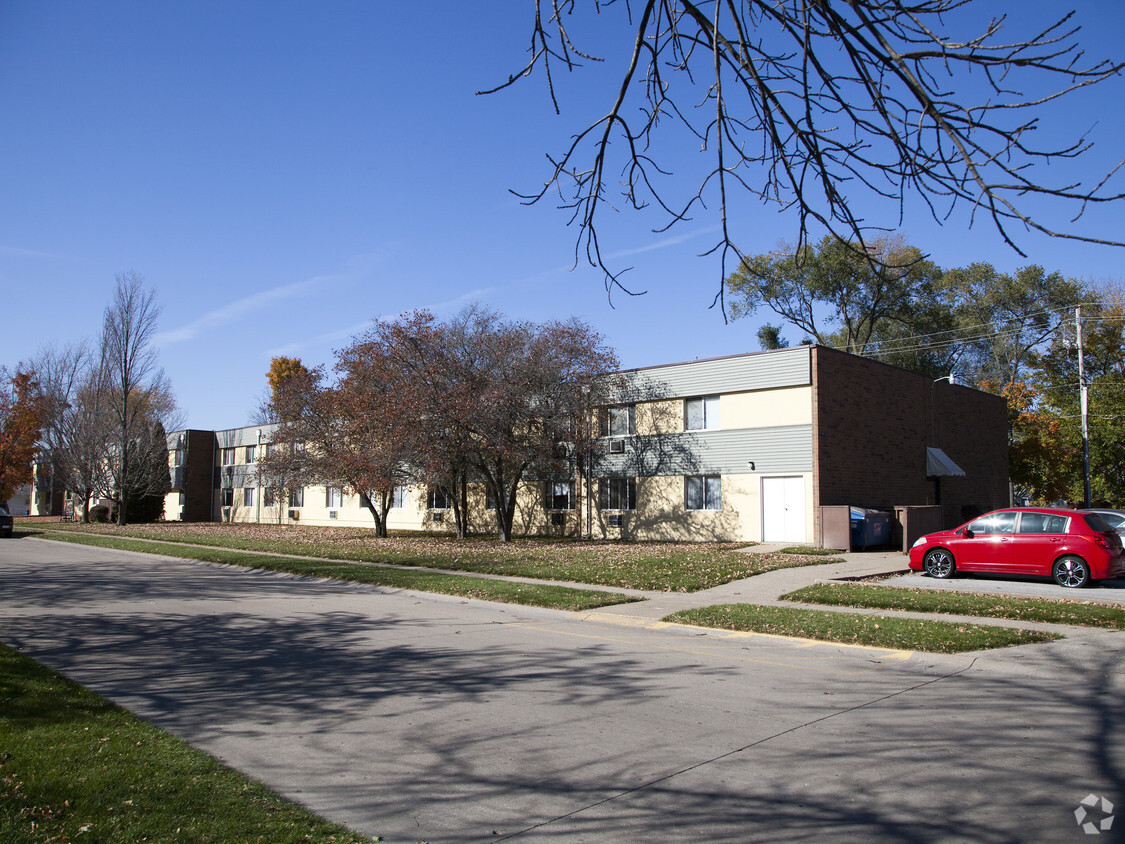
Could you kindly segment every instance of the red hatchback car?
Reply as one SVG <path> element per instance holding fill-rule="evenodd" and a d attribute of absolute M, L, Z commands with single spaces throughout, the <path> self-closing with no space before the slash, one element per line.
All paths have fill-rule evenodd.
<path fill-rule="evenodd" d="M 1013 508 L 990 512 L 955 529 L 926 535 L 915 542 L 910 551 L 910 568 L 924 571 L 934 578 L 950 578 L 956 571 L 1051 576 L 1059 585 L 1073 588 L 1084 587 L 1092 581 L 1118 577 L 1125 573 L 1125 557 L 1120 536 L 1098 514 L 1043 508 Z"/>

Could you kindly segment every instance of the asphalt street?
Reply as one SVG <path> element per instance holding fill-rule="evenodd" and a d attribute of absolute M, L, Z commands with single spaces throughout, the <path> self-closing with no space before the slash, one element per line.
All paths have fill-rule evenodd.
<path fill-rule="evenodd" d="M 1075 819 L 1081 801 L 1094 794 L 1125 812 L 1124 634 L 1071 630 L 1062 642 L 956 656 L 905 653 L 666 625 L 626 609 L 576 614 L 315 580 L 211 564 L 28 539 L 0 541 L 0 639 L 328 818 L 392 842 L 529 841 L 1124 841 L 1125 819 L 1093 837 Z M 1083 815 L 1087 821 L 1108 818 L 1100 803 Z"/>

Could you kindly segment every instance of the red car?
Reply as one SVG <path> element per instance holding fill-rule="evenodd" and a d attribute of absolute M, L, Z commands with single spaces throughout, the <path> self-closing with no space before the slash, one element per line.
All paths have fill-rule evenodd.
<path fill-rule="evenodd" d="M 910 551 L 910 568 L 924 571 L 934 578 L 950 578 L 958 571 L 1051 576 L 1059 585 L 1074 588 L 1084 587 L 1093 581 L 1125 575 L 1125 557 L 1120 536 L 1103 518 L 1094 513 L 1042 508 L 1012 508 L 990 512 L 955 529 L 927 535 L 916 541 Z"/>

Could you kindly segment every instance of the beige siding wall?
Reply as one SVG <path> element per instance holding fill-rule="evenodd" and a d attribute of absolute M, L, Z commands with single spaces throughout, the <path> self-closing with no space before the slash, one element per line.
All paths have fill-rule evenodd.
<path fill-rule="evenodd" d="M 812 388 L 808 386 L 781 389 L 727 394 L 720 398 L 720 426 L 724 430 L 810 424 L 812 420 Z"/>

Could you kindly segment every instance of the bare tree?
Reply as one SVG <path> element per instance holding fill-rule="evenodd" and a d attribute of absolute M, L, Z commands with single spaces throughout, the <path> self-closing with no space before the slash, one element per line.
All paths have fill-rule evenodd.
<path fill-rule="evenodd" d="M 109 409 L 115 421 L 114 438 L 109 449 L 109 463 L 112 482 L 111 496 L 117 503 L 118 525 L 126 525 L 129 497 L 149 494 L 165 485 L 167 479 L 154 472 L 141 469 L 152 462 L 135 460 L 132 452 L 143 447 L 150 440 L 153 423 L 170 418 L 176 407 L 169 381 L 158 366 L 157 354 L 152 342 L 160 312 L 153 289 L 146 289 L 143 278 L 133 272 L 117 276 L 112 302 L 105 308 L 101 344 L 101 363 Z M 166 462 L 163 471 L 168 471 Z"/>
<path fill-rule="evenodd" d="M 535 0 L 528 62 L 490 94 L 542 69 L 557 112 L 556 71 L 600 60 L 579 46 L 570 34 L 593 15 L 623 10 L 630 26 L 632 49 L 604 115 L 576 132 L 562 155 L 550 158 L 552 170 L 542 189 L 523 198 L 533 204 L 554 191 L 579 227 L 575 253 L 604 271 L 607 291 L 622 290 L 621 271 L 604 262 L 597 226 L 620 162 L 622 196 L 632 209 L 656 205 L 668 215 L 662 232 L 706 205 L 717 208 L 722 234 L 708 253 L 721 252 L 723 278 L 729 254 L 742 259 L 727 211 L 736 192 L 746 192 L 767 205 L 796 212 L 796 249 L 825 233 L 862 246 L 875 228 L 863 219 L 855 199 L 864 194 L 888 199 L 901 209 L 908 195 L 918 195 L 940 223 L 961 203 L 988 216 L 1008 244 L 1022 255 L 1012 229 L 1031 229 L 1050 235 L 1106 244 L 1125 245 L 1041 222 L 1028 211 L 1028 200 L 1051 199 L 1076 220 L 1089 204 L 1120 201 L 1125 194 L 1102 192 L 1118 165 L 1093 185 L 1053 173 L 1048 184 L 1040 166 L 1082 156 L 1092 145 L 1085 138 L 1040 149 L 1031 138 L 1051 102 L 1117 75 L 1123 64 L 1107 61 L 1084 63 L 1071 13 L 1027 36 L 1006 40 L 1004 16 L 979 25 L 970 16 L 980 7 L 969 0 L 652 0 L 635 3 L 600 0 L 582 8 L 575 0 Z M 656 130 L 665 122 L 679 123 L 709 157 L 684 195 L 662 156 L 668 134 Z"/>
<path fill-rule="evenodd" d="M 82 501 L 83 521 L 89 521 L 89 506 L 91 499 L 106 492 L 111 487 L 109 444 L 114 441 L 115 420 L 110 408 L 105 381 L 106 372 L 85 344 L 78 344 L 61 348 L 47 347 L 39 352 L 36 361 L 44 375 L 40 383 L 46 415 L 42 441 L 50 459 L 51 470 L 57 483 Z"/>

